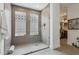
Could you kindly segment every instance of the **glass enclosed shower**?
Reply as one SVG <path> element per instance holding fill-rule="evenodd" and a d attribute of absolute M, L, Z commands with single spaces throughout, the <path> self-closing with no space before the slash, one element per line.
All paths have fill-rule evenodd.
<path fill-rule="evenodd" d="M 12 53 L 9 53 L 15 55 L 20 55 L 24 54 L 26 55 L 30 53 L 31 53 L 44 49 L 48 48 L 50 43 L 48 42 L 50 41 L 49 34 L 50 34 L 49 31 L 49 21 L 50 17 L 49 19 L 50 11 L 49 12 L 50 7 L 49 4 L 42 10 L 40 11 L 28 8 L 21 6 L 16 5 L 18 4 L 12 4 L 6 3 L 5 6 L 5 15 L 6 17 L 8 30 L 10 35 L 9 36 L 11 35 L 11 40 L 9 37 L 6 41 L 5 39 L 5 47 L 4 51 L 6 55 L 7 54 L 11 51 L 9 51 L 12 45 L 13 46 L 15 47 Z M 12 25 L 9 25 L 10 23 Z M 8 23 L 9 21 L 9 24 Z"/>

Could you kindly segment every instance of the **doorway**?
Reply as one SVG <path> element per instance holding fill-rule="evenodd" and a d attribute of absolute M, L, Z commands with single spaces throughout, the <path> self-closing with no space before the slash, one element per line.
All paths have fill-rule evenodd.
<path fill-rule="evenodd" d="M 62 5 L 60 5 L 60 47 L 66 46 L 67 45 L 68 33 L 68 25 L 67 12 L 67 7 Z"/>

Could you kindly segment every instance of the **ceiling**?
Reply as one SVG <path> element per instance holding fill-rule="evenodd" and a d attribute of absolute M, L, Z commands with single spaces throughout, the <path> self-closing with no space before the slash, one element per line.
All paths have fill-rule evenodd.
<path fill-rule="evenodd" d="M 70 7 L 75 3 L 60 3 L 60 12 L 63 13 L 65 12 L 66 14 L 68 7 Z"/>
<path fill-rule="evenodd" d="M 20 6 L 33 9 L 41 11 L 43 9 L 49 4 L 47 3 L 14 3 L 12 4 Z"/>
<path fill-rule="evenodd" d="M 67 14 L 67 11 L 68 7 L 72 5 L 71 3 L 60 3 L 60 13 L 62 17 L 64 14 Z"/>

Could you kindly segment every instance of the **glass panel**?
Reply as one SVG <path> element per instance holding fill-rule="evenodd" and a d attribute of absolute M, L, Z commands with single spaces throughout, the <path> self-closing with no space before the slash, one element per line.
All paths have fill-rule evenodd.
<path fill-rule="evenodd" d="M 15 36 L 24 36 L 26 33 L 26 13 L 24 12 L 15 11 Z"/>
<path fill-rule="evenodd" d="M 30 14 L 30 35 L 38 35 L 39 34 L 38 31 L 38 15 L 36 14 Z"/>

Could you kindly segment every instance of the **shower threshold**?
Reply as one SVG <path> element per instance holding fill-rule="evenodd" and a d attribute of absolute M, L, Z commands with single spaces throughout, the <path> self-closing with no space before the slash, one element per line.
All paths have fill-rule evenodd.
<path fill-rule="evenodd" d="M 44 49 L 48 48 L 48 45 L 45 44 L 41 42 L 37 42 L 39 43 L 35 43 L 25 44 L 20 46 L 16 46 L 15 50 L 14 51 L 11 55 L 28 55 L 28 54 L 36 52 Z"/>
<path fill-rule="evenodd" d="M 29 55 L 29 54 L 37 52 L 48 48 L 47 46 L 46 48 L 44 48 L 34 51 L 28 52 L 30 53 L 22 54 L 25 55 Z"/>

